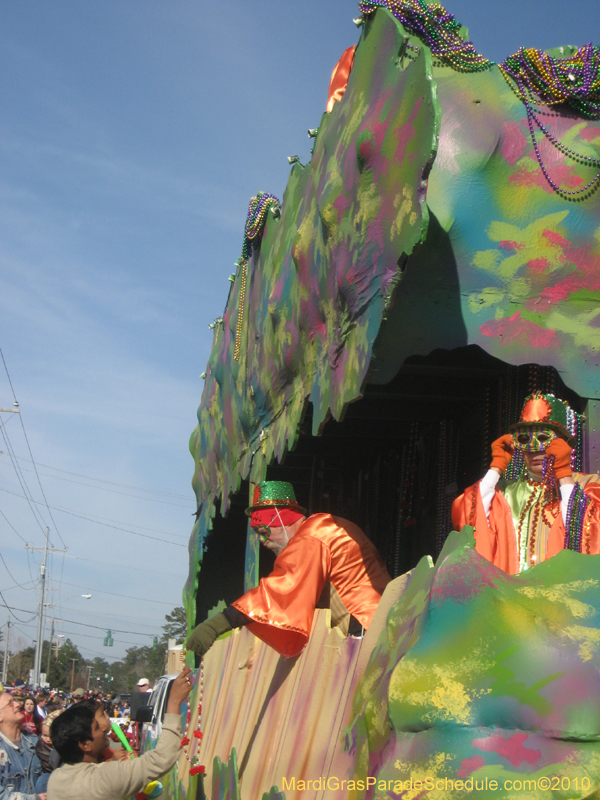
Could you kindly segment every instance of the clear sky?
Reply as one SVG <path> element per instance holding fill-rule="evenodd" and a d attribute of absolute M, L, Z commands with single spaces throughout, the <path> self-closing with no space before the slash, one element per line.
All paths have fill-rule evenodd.
<path fill-rule="evenodd" d="M 286 155 L 309 159 L 307 129 L 320 125 L 331 70 L 344 49 L 357 41 L 357 3 L 347 0 L 229 0 L 219 3 L 177 0 L 52 0 L 1 0 L 0 184 L 0 344 L 22 415 L 0 413 L 4 435 L 0 440 L 0 590 L 7 604 L 17 609 L 12 643 L 26 645 L 34 638 L 40 551 L 25 551 L 25 542 L 41 548 L 46 524 L 54 546 L 69 549 L 50 560 L 49 616 L 72 621 L 57 623 L 57 630 L 72 639 L 86 657 L 120 658 L 131 645 L 150 644 L 171 608 L 180 604 L 195 502 L 190 486 L 193 464 L 187 448 L 203 386 L 201 379 L 213 339 L 207 324 L 222 314 L 235 259 L 239 256 L 248 201 L 260 189 L 282 197 L 289 171 Z M 486 3 L 458 0 L 447 7 L 468 29 L 478 51 L 497 61 L 525 46 L 548 48 L 564 44 L 600 43 L 600 3 L 596 0 Z M 14 400 L 6 372 L 0 362 L 0 407 L 11 407 Z M 28 503 L 9 452 L 11 447 L 34 502 Z M 22 421 L 50 510 L 46 508 L 30 458 Z M 107 629 L 117 630 L 113 649 L 103 647 L 102 640 Z M 0 602 L 0 623 L 8 617 Z"/>

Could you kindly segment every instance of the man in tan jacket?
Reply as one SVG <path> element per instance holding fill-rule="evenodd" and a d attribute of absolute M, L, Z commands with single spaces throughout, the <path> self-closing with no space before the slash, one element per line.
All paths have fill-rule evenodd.
<path fill-rule="evenodd" d="M 132 760 L 100 762 L 101 755 L 108 745 L 107 730 L 104 718 L 105 713 L 101 705 L 95 712 L 86 704 L 77 704 L 68 709 L 52 723 L 52 743 L 65 763 L 51 774 L 48 787 L 47 800 L 127 800 L 141 791 L 148 783 L 161 777 L 173 767 L 179 755 L 181 747 L 181 735 L 180 706 L 191 690 L 190 669 L 186 668 L 173 682 L 161 735 L 156 748 Z"/>

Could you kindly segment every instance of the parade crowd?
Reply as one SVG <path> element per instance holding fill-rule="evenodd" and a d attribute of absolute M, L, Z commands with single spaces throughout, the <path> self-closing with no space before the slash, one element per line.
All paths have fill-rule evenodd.
<path fill-rule="evenodd" d="M 46 800 L 49 775 L 62 764 L 62 760 L 52 743 L 52 729 L 57 718 L 76 704 L 84 703 L 95 710 L 101 709 L 104 720 L 107 733 L 113 720 L 123 728 L 127 736 L 131 737 L 130 704 L 126 697 L 90 691 L 78 688 L 71 694 L 43 690 L 36 692 L 29 691 L 23 680 L 19 679 L 16 686 L 5 687 L 0 694 L 0 800 Z M 103 755 L 105 760 L 126 758 L 128 753 L 112 744 Z M 149 681 L 143 677 L 139 682 L 134 697 L 145 692 L 150 697 Z"/>

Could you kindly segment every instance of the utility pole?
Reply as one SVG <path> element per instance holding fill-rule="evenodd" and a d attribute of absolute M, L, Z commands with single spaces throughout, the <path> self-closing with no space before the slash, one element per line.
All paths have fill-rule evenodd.
<path fill-rule="evenodd" d="M 4 654 L 2 674 L 2 684 L 5 685 L 7 680 L 7 674 L 9 654 L 9 641 L 10 621 L 10 617 L 7 622 L 7 629 Z"/>
<path fill-rule="evenodd" d="M 40 687 L 41 666 L 43 645 L 44 619 L 45 590 L 46 574 L 46 566 L 48 551 L 49 529 L 47 526 L 45 536 L 45 544 L 43 550 L 43 561 L 40 568 L 41 584 L 40 602 L 38 616 L 36 647 L 35 648 L 33 674 L 33 688 L 36 689 Z M 60 549 L 50 548 L 51 552 L 66 552 L 66 548 Z M 26 549 L 35 550 L 39 550 L 43 548 L 37 548 L 26 545 Z"/>
<path fill-rule="evenodd" d="M 72 668 L 71 683 L 70 690 L 71 694 L 73 693 L 74 679 L 74 675 L 75 663 L 79 660 L 77 659 L 71 659 L 72 663 Z"/>
<path fill-rule="evenodd" d="M 90 686 L 90 682 L 91 672 L 93 668 L 93 667 L 89 665 L 86 667 L 88 671 L 87 682 L 87 690 L 89 690 Z"/>
<path fill-rule="evenodd" d="M 49 643 L 46 674 L 47 674 L 47 679 L 50 671 L 50 665 L 52 646 L 54 635 L 54 619 L 52 619 L 51 626 L 51 631 Z"/>
<path fill-rule="evenodd" d="M 43 621 L 45 593 L 46 566 L 48 546 L 49 529 L 47 526 L 46 530 L 44 552 L 43 560 L 40 571 L 41 575 L 41 592 L 38 619 L 37 636 L 34 660 L 33 687 L 35 689 L 39 688 L 40 684 L 41 661 L 43 641 Z"/>

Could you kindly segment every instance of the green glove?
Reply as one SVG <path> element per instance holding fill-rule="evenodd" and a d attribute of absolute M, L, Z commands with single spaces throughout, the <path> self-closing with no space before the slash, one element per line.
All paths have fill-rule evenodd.
<path fill-rule="evenodd" d="M 191 633 L 186 642 L 186 646 L 187 650 L 193 650 L 197 655 L 202 656 L 208 651 L 218 637 L 232 629 L 231 625 L 224 614 L 220 612 L 197 626 Z"/>

